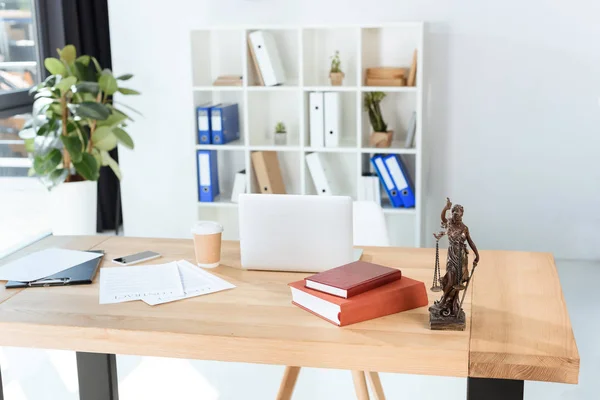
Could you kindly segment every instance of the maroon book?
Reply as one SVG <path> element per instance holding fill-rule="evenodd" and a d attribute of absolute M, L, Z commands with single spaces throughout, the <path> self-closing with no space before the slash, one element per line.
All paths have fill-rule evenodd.
<path fill-rule="evenodd" d="M 401 279 L 402 275 L 400 270 L 371 263 L 363 261 L 357 261 L 316 274 L 306 278 L 305 283 L 305 287 L 343 298 L 348 298 L 392 282 Z"/>

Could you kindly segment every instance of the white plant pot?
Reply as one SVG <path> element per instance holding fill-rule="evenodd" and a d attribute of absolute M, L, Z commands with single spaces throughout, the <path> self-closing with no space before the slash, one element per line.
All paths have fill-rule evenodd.
<path fill-rule="evenodd" d="M 96 235 L 97 213 L 97 181 L 81 181 L 75 182 L 63 183 L 53 188 L 50 192 L 50 219 L 52 230 L 54 235 Z"/>

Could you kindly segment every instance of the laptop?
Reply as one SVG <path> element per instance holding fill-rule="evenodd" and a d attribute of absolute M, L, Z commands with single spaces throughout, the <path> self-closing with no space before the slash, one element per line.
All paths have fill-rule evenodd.
<path fill-rule="evenodd" d="M 354 261 L 352 199 L 345 196 L 278 195 L 266 194 L 240 194 L 239 199 L 239 227 L 241 254 L 241 264 L 244 269 L 309 272 L 319 272 L 343 265 Z"/>

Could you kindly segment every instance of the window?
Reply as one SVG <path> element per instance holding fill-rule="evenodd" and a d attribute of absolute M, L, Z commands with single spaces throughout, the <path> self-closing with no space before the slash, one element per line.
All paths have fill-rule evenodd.
<path fill-rule="evenodd" d="M 19 177 L 26 176 L 31 163 L 27 156 L 24 143 L 19 137 L 18 133 L 29 116 L 30 109 L 33 99 L 28 92 L 31 87 L 39 82 L 41 73 L 35 20 L 33 0 L 9 0 L 0 2 L 0 177 L 11 176 Z"/>
<path fill-rule="evenodd" d="M 26 238 L 32 237 L 48 230 L 49 225 L 40 205 L 44 203 L 47 192 L 37 178 L 28 178 L 28 172 L 32 162 L 27 153 L 24 142 L 18 135 L 24 124 L 29 119 L 34 98 L 28 94 L 29 89 L 41 80 L 41 72 L 38 29 L 41 25 L 36 15 L 36 5 L 42 3 L 37 0 L 1 0 L 0 5 L 0 198 L 2 199 L 0 209 L 0 257 L 8 251 L 14 248 Z"/>

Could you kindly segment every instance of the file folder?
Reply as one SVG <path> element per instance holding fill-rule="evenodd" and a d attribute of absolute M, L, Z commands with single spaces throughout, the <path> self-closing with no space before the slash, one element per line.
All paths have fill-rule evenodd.
<path fill-rule="evenodd" d="M 310 141 L 310 146 L 314 148 L 320 148 L 324 147 L 324 96 L 322 92 L 310 92 L 309 97 Z"/>
<path fill-rule="evenodd" d="M 214 105 L 207 103 L 197 107 L 196 111 L 197 113 L 197 122 L 198 144 L 211 144 L 211 110 Z"/>
<path fill-rule="evenodd" d="M 404 206 L 402 199 L 393 181 L 381 155 L 376 155 L 371 158 L 371 161 L 381 181 L 393 207 L 397 208 Z"/>
<path fill-rule="evenodd" d="M 383 156 L 384 161 L 399 196 L 401 197 L 403 205 L 408 208 L 415 206 L 415 197 L 412 182 L 406 168 L 399 155 L 389 155 L 384 157 Z"/>
<path fill-rule="evenodd" d="M 306 155 L 306 162 L 318 195 L 332 195 L 336 194 L 338 195 L 341 193 L 334 193 L 332 188 L 334 187 L 332 180 L 328 179 L 328 175 L 332 172 L 327 168 L 327 163 L 322 153 L 312 153 Z"/>
<path fill-rule="evenodd" d="M 264 31 L 254 31 L 249 34 L 249 40 L 252 47 L 252 51 L 256 58 L 257 63 L 265 86 L 273 86 L 283 84 L 286 78 L 280 56 L 273 36 L 270 32 Z"/>
<path fill-rule="evenodd" d="M 372 201 L 380 205 L 381 203 L 380 184 L 380 180 L 376 173 L 372 173 L 363 173 L 359 181 L 358 196 L 358 200 L 368 201 Z"/>
<path fill-rule="evenodd" d="M 260 189 L 260 193 L 275 194 L 286 194 L 286 191 L 281 172 L 276 152 L 272 151 L 257 152 L 253 152 L 251 156 L 253 166 Z"/>
<path fill-rule="evenodd" d="M 217 152 L 214 150 L 197 150 L 197 164 L 198 186 L 198 200 L 201 202 L 213 202 L 220 193 L 219 188 L 218 174 L 217 157 Z"/>
<path fill-rule="evenodd" d="M 326 92 L 324 95 L 324 125 L 325 147 L 338 147 L 339 145 L 340 132 L 342 123 L 341 116 L 341 102 L 340 93 L 336 92 Z"/>
<path fill-rule="evenodd" d="M 405 142 L 405 148 L 412 148 L 414 145 L 414 141 L 416 130 L 416 112 L 412 112 L 411 118 L 408 125 L 407 134 Z"/>
<path fill-rule="evenodd" d="M 238 196 L 246 192 L 246 170 L 242 170 L 237 172 L 235 178 L 231 198 L 231 202 L 238 203 Z"/>
<path fill-rule="evenodd" d="M 229 103 L 225 104 L 220 104 L 216 105 L 211 108 L 211 128 L 212 144 L 220 145 L 225 144 L 240 138 L 240 130 L 238 105 L 234 103 Z"/>
<path fill-rule="evenodd" d="M 91 284 L 95 276 L 103 257 L 99 257 L 82 263 L 80 264 L 44 278 L 29 282 L 7 281 L 6 286 L 7 289 L 17 288 L 36 287 L 62 286 L 88 284 Z M 90 250 L 88 252 L 104 254 L 104 250 Z"/>

